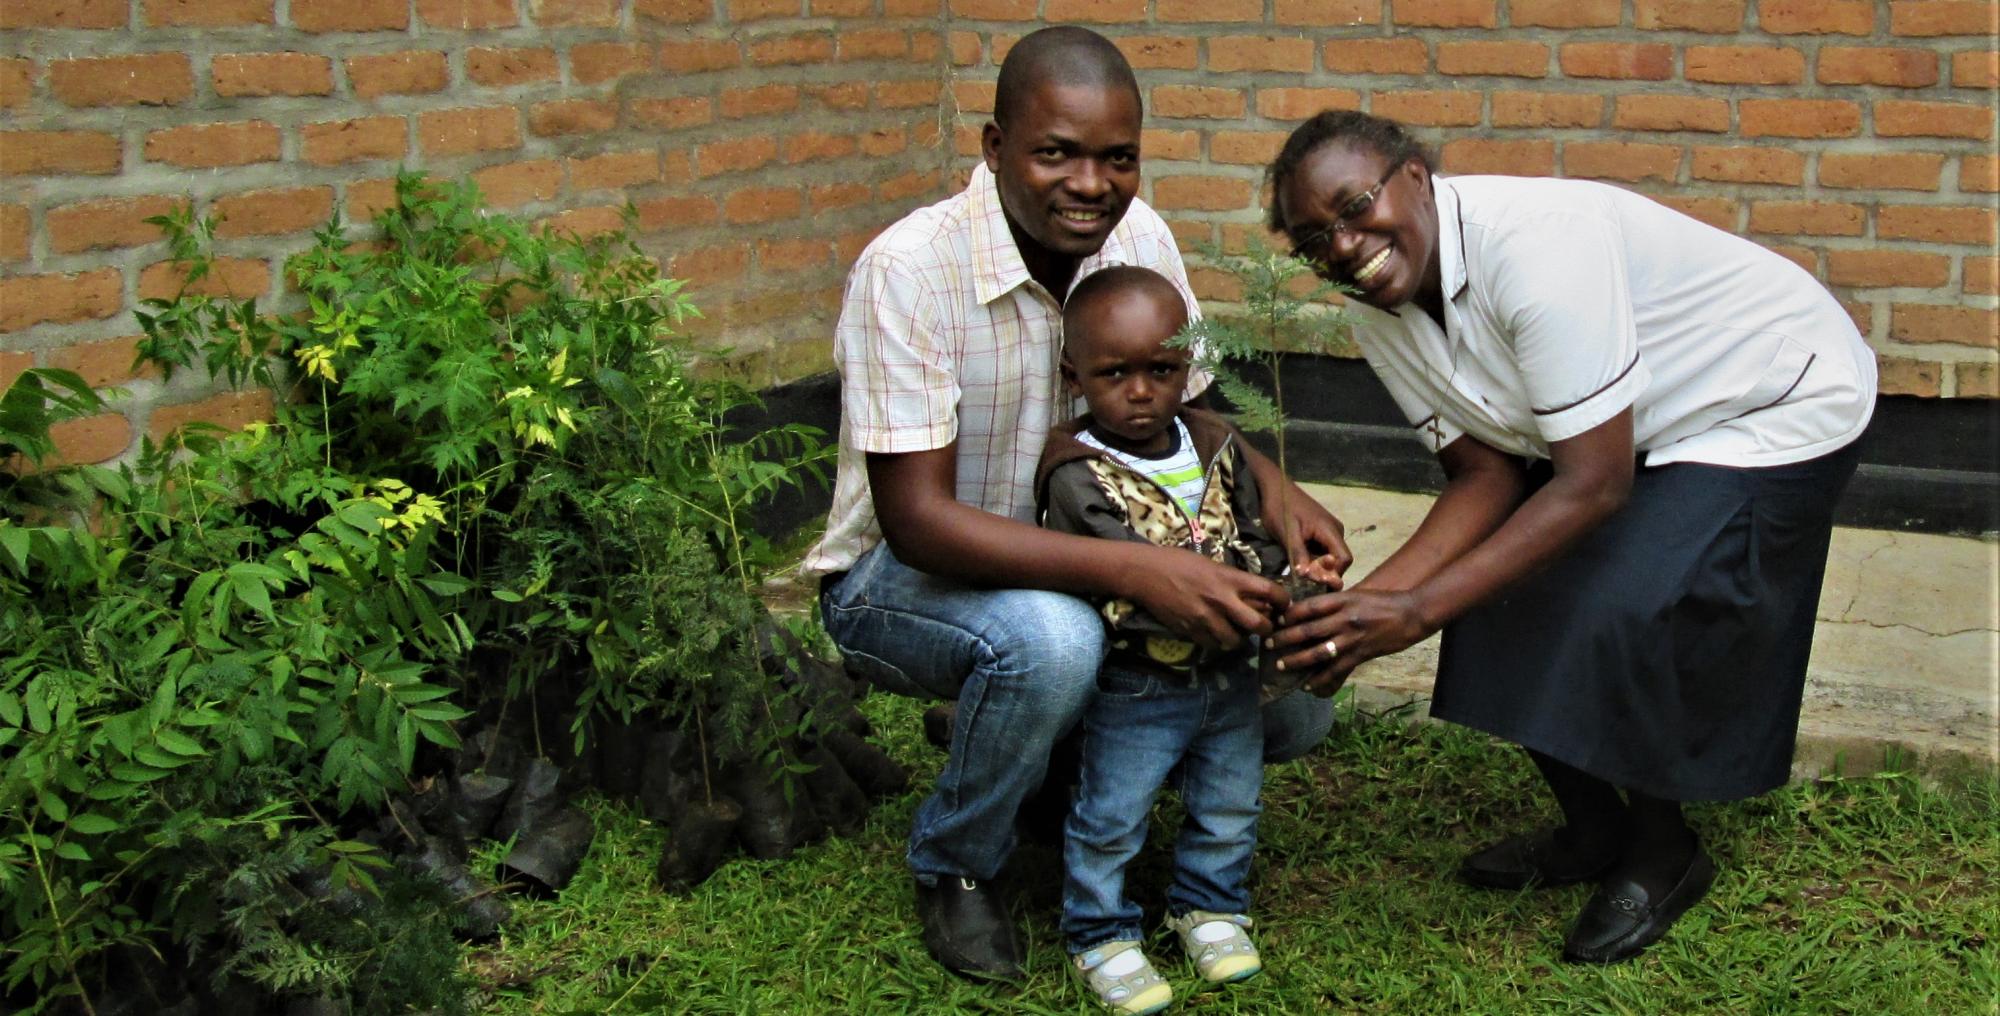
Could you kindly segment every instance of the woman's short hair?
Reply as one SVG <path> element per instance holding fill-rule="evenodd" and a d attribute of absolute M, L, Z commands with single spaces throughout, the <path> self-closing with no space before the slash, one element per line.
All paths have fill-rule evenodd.
<path fill-rule="evenodd" d="M 1336 143 L 1372 151 L 1397 164 L 1416 160 L 1429 172 L 1434 171 L 1434 161 L 1427 148 L 1396 121 L 1362 112 L 1349 110 L 1327 110 L 1316 115 L 1295 129 L 1267 170 L 1271 196 L 1266 223 L 1274 232 L 1286 233 L 1288 228 L 1276 197 L 1289 183 L 1305 159 L 1323 147 Z"/>

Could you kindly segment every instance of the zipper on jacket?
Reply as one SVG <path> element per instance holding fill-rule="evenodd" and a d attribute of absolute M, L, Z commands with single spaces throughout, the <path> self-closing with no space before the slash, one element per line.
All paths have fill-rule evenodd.
<path fill-rule="evenodd" d="M 1234 434 L 1225 434 L 1214 455 L 1203 471 L 1203 484 L 1196 512 L 1190 514 L 1182 502 L 1150 475 L 1131 466 L 1118 458 L 1107 456 L 1118 467 L 1134 475 L 1155 488 L 1188 525 L 1193 550 L 1207 556 L 1204 546 L 1206 539 L 1205 529 L 1199 521 L 1200 508 L 1205 506 L 1225 454 L 1233 442 Z M 1192 447 L 1192 434 L 1188 439 Z"/>

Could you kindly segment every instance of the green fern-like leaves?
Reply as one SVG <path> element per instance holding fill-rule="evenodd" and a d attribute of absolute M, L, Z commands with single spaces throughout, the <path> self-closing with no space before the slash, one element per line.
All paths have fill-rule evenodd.
<path fill-rule="evenodd" d="M 1351 321 L 1330 301 L 1343 287 L 1314 278 L 1311 265 L 1252 238 L 1244 254 L 1227 253 L 1212 243 L 1201 248 L 1202 261 L 1227 273 L 1240 288 L 1240 312 L 1210 314 L 1189 323 L 1175 339 L 1176 344 L 1194 350 L 1196 363 L 1213 375 L 1219 388 L 1234 408 L 1238 425 L 1248 431 L 1273 433 L 1279 442 L 1279 465 L 1284 466 L 1283 429 L 1285 418 L 1282 358 L 1287 353 L 1328 354 L 1350 352 Z M 1268 377 L 1268 388 L 1258 381 Z"/>
<path fill-rule="evenodd" d="M 653 715 L 698 728 L 719 751 L 770 752 L 790 731 L 760 728 L 776 693 L 754 646 L 758 583 L 774 557 L 748 515 L 778 488 L 822 473 L 828 456 L 815 431 L 787 426 L 740 438 L 729 423 L 756 400 L 740 386 L 696 374 L 674 328 L 695 309 L 627 239 L 568 240 L 482 210 L 475 190 L 405 175 L 372 243 L 359 244 L 335 221 L 287 265 L 286 315 L 191 292 L 208 269 L 209 224 L 180 213 L 159 219 L 188 286 L 141 308 L 141 356 L 163 373 L 203 372 L 222 384 L 272 388 L 275 419 L 240 432 L 190 426 L 112 468 L 0 469 L 0 941 L 0 985 L 61 1003 L 105 950 L 163 935 L 226 954 L 214 967 L 248 975 L 275 991 L 345 994 L 362 1013 L 449 1007 L 444 924 L 407 921 L 381 857 L 334 836 L 346 813 L 398 793 L 428 746 L 456 746 L 455 726 L 482 694 L 574 700 L 580 739 L 592 714 Z M 102 398 L 72 373 L 31 369 L 0 394 L 0 461 L 47 462 L 53 424 L 103 411 Z M 296 881 L 311 870 L 340 888 L 329 897 L 302 897 Z M 371 907 L 362 930 L 331 899 Z"/>

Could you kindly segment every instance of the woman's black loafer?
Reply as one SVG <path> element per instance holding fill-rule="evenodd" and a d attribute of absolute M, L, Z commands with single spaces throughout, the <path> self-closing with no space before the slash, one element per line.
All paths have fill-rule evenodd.
<path fill-rule="evenodd" d="M 1461 880 L 1478 887 L 1505 890 L 1561 886 L 1593 880 L 1602 875 L 1616 861 L 1617 851 L 1609 851 L 1601 857 L 1581 856 L 1557 843 L 1556 829 L 1549 827 L 1511 837 L 1464 858 L 1458 873 Z"/>
<path fill-rule="evenodd" d="M 1678 882 L 1659 901 L 1653 901 L 1639 884 L 1623 880 L 1602 886 L 1586 904 L 1566 939 L 1563 957 L 1570 962 L 1615 963 L 1636 955 L 1665 935 L 1674 922 L 1705 895 L 1717 874 L 1711 858 L 1697 846 Z"/>

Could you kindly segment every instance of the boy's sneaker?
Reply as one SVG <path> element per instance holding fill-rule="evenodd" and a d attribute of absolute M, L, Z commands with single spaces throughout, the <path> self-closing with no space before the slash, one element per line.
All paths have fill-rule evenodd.
<path fill-rule="evenodd" d="M 1253 976 L 1262 969 L 1261 959 L 1247 932 L 1253 920 L 1242 914 L 1221 914 L 1204 911 L 1191 911 L 1183 915 L 1168 917 L 1166 923 L 1179 937 L 1186 954 L 1206 981 L 1217 984 L 1241 981 Z"/>
<path fill-rule="evenodd" d="M 1072 957 L 1075 974 L 1095 995 L 1100 1002 L 1112 1011 L 1130 1016 L 1143 1016 L 1163 1011 L 1172 1001 L 1172 989 L 1160 976 L 1141 950 L 1137 941 L 1109 941 Z"/>

